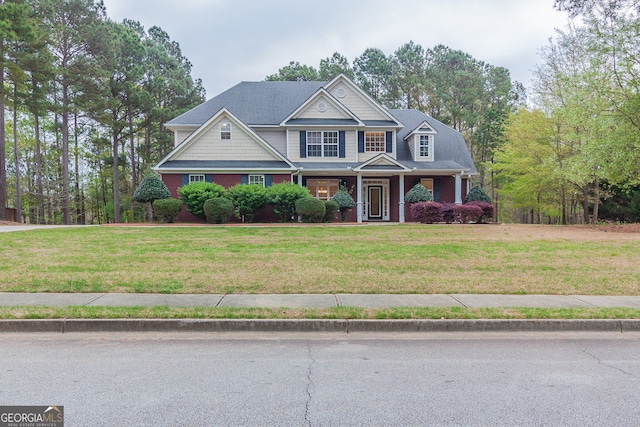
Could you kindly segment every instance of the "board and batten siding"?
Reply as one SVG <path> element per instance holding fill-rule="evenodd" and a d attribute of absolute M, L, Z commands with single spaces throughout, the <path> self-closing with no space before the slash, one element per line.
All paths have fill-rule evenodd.
<path fill-rule="evenodd" d="M 213 124 L 206 132 L 201 135 L 186 148 L 175 160 L 200 160 L 205 159 L 228 160 L 276 160 L 275 156 L 233 122 L 232 121 L 231 140 L 222 140 L 220 137 L 220 122 L 228 122 L 228 119 L 221 119 Z"/>
<path fill-rule="evenodd" d="M 361 120 L 389 120 L 389 118 L 381 113 L 381 112 L 364 99 L 362 96 L 347 85 L 342 84 L 338 84 L 330 90 L 331 95 L 332 95 L 350 111 Z"/>
<path fill-rule="evenodd" d="M 289 159 L 293 162 L 317 162 L 340 163 L 338 162 L 352 163 L 356 161 L 357 145 L 357 132 L 354 130 L 345 130 L 345 158 L 335 157 L 311 157 L 301 158 L 300 154 L 300 131 L 314 131 L 318 130 L 325 131 L 341 131 L 344 129 L 332 128 L 320 128 L 318 129 L 310 127 L 305 129 L 297 128 L 292 128 L 288 130 L 289 140 Z"/>

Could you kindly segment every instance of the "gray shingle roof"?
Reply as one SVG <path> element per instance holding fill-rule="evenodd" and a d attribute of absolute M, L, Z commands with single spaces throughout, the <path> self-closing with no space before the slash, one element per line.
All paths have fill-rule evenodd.
<path fill-rule="evenodd" d="M 202 125 L 216 113 L 224 107 L 246 124 L 251 126 L 262 125 L 278 125 L 312 95 L 324 86 L 327 82 L 299 82 L 242 82 L 189 111 L 168 122 L 167 125 Z"/>

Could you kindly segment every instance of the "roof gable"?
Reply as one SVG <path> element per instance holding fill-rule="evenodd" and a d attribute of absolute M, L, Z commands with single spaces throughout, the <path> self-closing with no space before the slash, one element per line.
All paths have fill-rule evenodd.
<path fill-rule="evenodd" d="M 315 120 L 319 123 L 325 122 L 330 125 L 343 120 L 342 124 L 351 126 L 355 125 L 364 126 L 362 122 L 343 105 L 339 102 L 328 92 L 322 88 L 308 99 L 287 117 L 282 121 L 281 125 L 294 124 L 303 121 Z"/>
<path fill-rule="evenodd" d="M 405 172 L 411 172 L 411 170 L 403 164 L 394 159 L 385 153 L 382 153 L 352 169 L 357 172 L 364 171 L 372 172 L 370 171 L 385 172 L 389 172 L 387 171 L 396 172 L 400 171 Z"/>
<path fill-rule="evenodd" d="M 162 160 L 158 164 L 155 168 L 162 168 L 163 163 L 179 161 L 192 161 L 210 157 L 222 160 L 239 161 L 275 161 L 284 162 L 293 169 L 293 164 L 232 113 L 225 108 L 222 108 L 173 150 Z M 231 123 L 231 140 L 221 140 L 219 127 L 221 122 Z"/>

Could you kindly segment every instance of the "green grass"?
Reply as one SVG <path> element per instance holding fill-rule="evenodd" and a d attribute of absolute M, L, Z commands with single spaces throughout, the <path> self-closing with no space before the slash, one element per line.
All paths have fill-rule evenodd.
<path fill-rule="evenodd" d="M 350 307 L 340 307 L 321 309 L 279 309 L 257 308 L 210 308 L 204 307 L 180 308 L 163 306 L 145 307 L 100 307 L 73 306 L 69 307 L 0 307 L 0 319 L 62 319 L 66 318 L 95 319 L 180 319 L 184 318 L 197 319 L 549 319 L 640 319 L 640 310 L 628 308 L 578 308 L 556 309 L 530 308 L 492 308 L 426 307 L 373 309 Z"/>
<path fill-rule="evenodd" d="M 305 227 L 110 227 L 60 228 L 0 234 L 0 291 L 19 292 L 247 293 L 464 293 L 640 295 L 640 234 L 605 233 L 585 228 L 501 225 L 451 226 L 406 224 L 401 226 Z"/>

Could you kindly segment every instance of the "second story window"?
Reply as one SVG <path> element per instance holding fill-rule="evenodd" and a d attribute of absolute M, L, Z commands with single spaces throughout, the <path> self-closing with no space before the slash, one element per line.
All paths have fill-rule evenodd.
<path fill-rule="evenodd" d="M 419 138 L 419 156 L 422 157 L 430 157 L 431 153 L 430 140 L 430 136 L 428 135 L 420 135 Z"/>
<path fill-rule="evenodd" d="M 231 140 L 231 123 L 227 122 L 222 122 L 220 125 L 220 139 L 223 140 Z"/>
<path fill-rule="evenodd" d="M 365 152 L 385 152 L 386 146 L 386 136 L 385 132 L 365 132 Z"/>
<path fill-rule="evenodd" d="M 307 153 L 307 157 L 339 157 L 339 140 L 337 131 L 308 131 L 306 137 Z"/>

